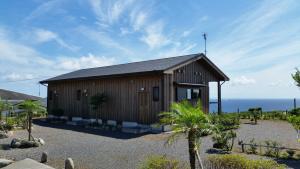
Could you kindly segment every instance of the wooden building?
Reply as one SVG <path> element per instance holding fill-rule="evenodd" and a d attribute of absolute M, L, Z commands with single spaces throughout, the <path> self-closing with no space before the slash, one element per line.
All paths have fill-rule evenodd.
<path fill-rule="evenodd" d="M 51 109 L 59 108 L 64 110 L 64 115 L 69 117 L 96 118 L 96 116 L 103 120 L 110 120 L 136 122 L 143 124 L 151 124 L 158 120 L 157 114 L 163 111 L 168 111 L 171 103 L 175 101 L 186 99 L 194 102 L 201 98 L 205 112 L 209 112 L 209 82 L 218 82 L 218 93 L 219 111 L 221 111 L 221 83 L 230 79 L 203 54 L 194 54 L 189 55 L 167 58 L 124 64 L 103 67 L 84 69 L 72 72 L 39 82 L 43 84 L 48 84 L 48 111 L 51 115 Z M 90 97 L 98 93 L 105 93 L 109 100 L 97 111 L 93 110 L 89 103 Z"/>

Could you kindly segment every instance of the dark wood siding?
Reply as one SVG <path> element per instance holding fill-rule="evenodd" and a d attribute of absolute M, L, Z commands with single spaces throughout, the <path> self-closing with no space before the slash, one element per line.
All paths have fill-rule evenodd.
<path fill-rule="evenodd" d="M 199 87 L 201 91 L 201 99 L 203 106 L 203 108 L 205 112 L 209 112 L 209 82 L 214 81 L 218 81 L 218 78 L 205 62 L 201 60 L 200 60 L 193 62 L 177 69 L 173 71 L 175 72 L 173 73 L 174 77 L 174 82 L 179 83 L 201 84 L 205 85 L 201 87 Z M 176 87 L 177 86 L 173 87 L 176 88 Z M 190 86 L 185 86 L 188 87 Z"/>
<path fill-rule="evenodd" d="M 92 80 L 68 81 L 63 82 L 49 83 L 48 90 L 56 92 L 57 96 L 57 105 L 54 104 L 54 99 L 49 100 L 48 109 L 51 113 L 52 108 L 60 108 L 64 110 L 66 116 L 73 117 L 95 118 L 97 112 L 100 118 L 106 120 L 129 121 L 133 121 L 146 124 L 155 122 L 157 119 L 157 114 L 161 111 L 162 103 L 161 99 L 158 101 L 153 101 L 152 90 L 153 87 L 158 86 L 161 94 L 162 90 L 161 76 L 156 75 L 150 76 L 129 77 Z M 105 93 L 108 97 L 108 102 L 104 104 L 102 108 L 97 111 L 91 109 L 89 102 L 91 96 L 95 95 L 97 93 Z M 145 98 L 148 102 L 149 111 L 144 114 L 139 111 L 139 103 L 138 92 L 142 92 L 148 93 Z M 77 90 L 81 90 L 82 95 L 80 100 L 77 100 L 76 95 Z M 140 90 L 144 87 L 143 91 Z"/>

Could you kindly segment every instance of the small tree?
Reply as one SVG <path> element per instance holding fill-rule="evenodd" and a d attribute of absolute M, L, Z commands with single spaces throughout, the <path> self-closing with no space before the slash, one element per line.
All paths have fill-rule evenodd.
<path fill-rule="evenodd" d="M 256 125 L 257 123 L 257 121 L 262 111 L 262 109 L 260 108 L 251 108 L 247 110 L 251 113 L 251 114 L 255 123 Z"/>
<path fill-rule="evenodd" d="M 32 120 L 33 115 L 38 113 L 41 112 L 45 112 L 45 108 L 42 106 L 40 101 L 32 100 L 26 100 L 24 101 L 17 106 L 21 109 L 23 109 L 27 116 L 27 125 L 28 137 L 28 141 L 30 141 L 32 136 L 31 137 Z"/>
<path fill-rule="evenodd" d="M 293 126 L 297 132 L 297 140 L 300 141 L 299 139 L 300 129 L 300 116 L 292 116 L 288 117 L 288 120 Z"/>
<path fill-rule="evenodd" d="M 91 106 L 92 104 L 92 109 L 96 111 L 101 108 L 103 104 L 107 102 L 108 98 L 106 94 L 102 93 L 99 93 L 91 97 L 90 102 Z M 96 113 L 96 117 L 97 123 L 98 125 L 98 121 L 99 117 L 98 113 Z"/>
<path fill-rule="evenodd" d="M 211 124 L 209 117 L 204 113 L 202 109 L 201 103 L 202 102 L 198 101 L 196 106 L 194 106 L 188 101 L 184 100 L 184 101 L 177 103 L 173 103 L 171 106 L 171 112 L 166 112 L 160 113 L 161 118 L 160 120 L 161 124 L 168 125 L 172 124 L 172 129 L 173 133 L 168 139 L 167 143 L 170 144 L 174 142 L 180 135 L 185 134 L 187 135 L 188 143 L 189 150 L 190 164 L 191 169 L 195 169 L 196 156 L 200 164 L 201 168 L 203 168 L 203 166 L 198 150 L 200 146 L 200 137 L 209 130 L 211 130 L 213 126 Z"/>
<path fill-rule="evenodd" d="M 292 73 L 292 78 L 293 78 L 297 86 L 300 87 L 300 73 L 299 69 L 296 68 L 296 71 L 293 75 Z"/>

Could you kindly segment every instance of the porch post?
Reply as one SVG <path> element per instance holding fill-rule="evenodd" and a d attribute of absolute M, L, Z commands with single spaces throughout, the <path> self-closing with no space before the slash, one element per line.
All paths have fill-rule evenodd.
<path fill-rule="evenodd" d="M 222 109 L 221 96 L 221 85 L 219 80 L 217 84 L 218 88 L 218 114 L 220 115 L 222 113 Z"/>

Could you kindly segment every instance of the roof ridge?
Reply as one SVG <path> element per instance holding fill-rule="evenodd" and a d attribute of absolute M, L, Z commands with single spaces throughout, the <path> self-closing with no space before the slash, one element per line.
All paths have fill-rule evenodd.
<path fill-rule="evenodd" d="M 75 71 L 86 70 L 101 68 L 103 68 L 117 66 L 131 64 L 133 64 L 145 62 L 155 61 L 167 59 L 172 59 L 181 57 L 185 57 L 195 55 L 195 56 L 203 54 L 201 53 L 196 53 L 194 54 L 182 55 L 171 57 L 167 57 L 155 59 L 146 60 L 140 61 L 130 62 L 117 64 L 105 66 L 101 66 L 97 67 L 87 68 L 75 70 Z M 71 73 L 70 71 L 69 73 Z"/>

